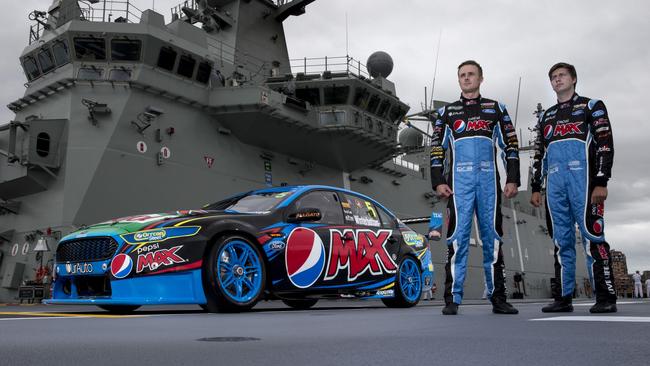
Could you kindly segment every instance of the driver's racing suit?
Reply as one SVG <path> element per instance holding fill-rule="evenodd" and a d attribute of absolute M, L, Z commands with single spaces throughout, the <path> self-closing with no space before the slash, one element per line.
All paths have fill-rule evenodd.
<path fill-rule="evenodd" d="M 507 173 L 507 183 L 520 184 L 518 145 L 516 132 L 504 105 L 486 98 L 467 99 L 461 96 L 461 99 L 440 109 L 433 130 L 433 146 L 431 152 L 431 179 L 434 192 L 439 184 L 447 183 L 454 193 L 448 201 L 448 227 L 447 234 L 448 256 L 446 265 L 445 300 L 447 304 L 453 302 L 459 305 L 462 301 L 473 216 L 476 210 L 483 249 L 483 264 L 488 297 L 493 301 L 506 301 L 503 254 L 501 248 L 502 218 L 500 209 L 501 197 L 500 180 L 496 162 L 496 145 L 500 146 Z M 448 180 L 443 176 L 445 155 L 446 150 L 450 150 L 449 175 Z"/>

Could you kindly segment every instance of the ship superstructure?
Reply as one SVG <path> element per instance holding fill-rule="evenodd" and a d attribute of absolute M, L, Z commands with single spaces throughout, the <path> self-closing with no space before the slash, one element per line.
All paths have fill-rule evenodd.
<path fill-rule="evenodd" d="M 163 15 L 151 10 L 140 11 L 128 1 L 55 0 L 48 10 L 31 13 L 30 42 L 19 57 L 27 79 L 25 93 L 7 106 L 17 115 L 0 130 L 0 301 L 13 301 L 21 284 L 34 278 L 41 264 L 51 263 L 57 238 L 85 225 L 127 215 L 198 207 L 234 193 L 274 185 L 322 184 L 348 188 L 376 198 L 401 217 L 427 217 L 434 208 L 442 212 L 444 205 L 435 198 L 428 179 L 428 140 L 413 129 L 400 127 L 410 107 L 398 98 L 395 86 L 388 78 L 393 65 L 388 54 L 377 52 L 364 64 L 348 56 L 289 60 L 283 23 L 292 16 L 301 16 L 313 0 L 272 1 L 266 0 L 189 0 L 172 9 L 172 22 L 166 23 Z M 525 272 L 522 285 L 528 296 L 549 297 L 553 265 L 552 248 L 539 211 L 528 206 L 525 191 L 503 207 L 508 284 L 514 288 L 515 272 Z M 477 298 L 483 290 L 480 241 L 474 238 L 466 294 Z M 444 243 L 432 248 L 440 289 L 443 283 Z"/>

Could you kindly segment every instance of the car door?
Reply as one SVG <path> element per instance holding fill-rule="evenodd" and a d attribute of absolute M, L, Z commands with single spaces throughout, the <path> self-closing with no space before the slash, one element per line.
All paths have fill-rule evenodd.
<path fill-rule="evenodd" d="M 330 231 L 334 228 L 341 228 L 344 224 L 343 213 L 339 197 L 335 192 L 328 190 L 315 190 L 308 192 L 297 198 L 287 211 L 288 215 L 307 209 L 318 209 L 321 213 L 321 219 L 298 222 L 288 236 L 285 252 L 285 265 L 289 288 L 307 290 L 338 284 L 323 279 L 330 253 Z"/>
<path fill-rule="evenodd" d="M 395 229 L 387 227 L 382 227 L 382 222 L 376 206 L 372 201 L 351 193 L 340 193 L 346 227 L 331 230 L 330 254 L 327 265 L 324 280 L 331 280 L 341 284 L 359 283 L 363 285 L 382 281 L 394 275 L 397 269 L 396 259 L 399 253 L 399 241 L 394 238 Z"/>

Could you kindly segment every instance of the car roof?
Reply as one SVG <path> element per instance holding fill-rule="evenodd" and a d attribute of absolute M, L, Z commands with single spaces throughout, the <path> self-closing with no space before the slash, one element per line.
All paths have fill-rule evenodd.
<path fill-rule="evenodd" d="M 267 193 L 284 192 L 295 191 L 293 195 L 276 207 L 285 207 L 292 203 L 298 196 L 308 191 L 323 190 L 328 190 L 351 194 L 361 197 L 372 202 L 394 217 L 396 217 L 392 212 L 380 203 L 373 199 L 363 194 L 350 190 L 332 186 L 322 185 L 298 185 L 294 186 L 274 187 L 252 191 L 251 194 L 260 193 Z"/>

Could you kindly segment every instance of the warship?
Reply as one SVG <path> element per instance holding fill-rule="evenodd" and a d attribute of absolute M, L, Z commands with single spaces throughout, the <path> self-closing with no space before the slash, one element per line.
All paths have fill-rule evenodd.
<path fill-rule="evenodd" d="M 171 22 L 166 23 L 163 15 L 151 9 L 140 11 L 129 0 L 55 0 L 48 9 L 30 12 L 29 43 L 19 57 L 26 79 L 24 94 L 6 106 L 16 114 L 12 121 L 0 124 L 0 302 L 46 298 L 58 239 L 91 223 L 122 216 L 197 208 L 238 192 L 270 186 L 321 184 L 355 190 L 378 200 L 402 218 L 428 218 L 433 211 L 444 212 L 446 203 L 438 200 L 429 181 L 429 153 L 431 140 L 425 128 L 416 128 L 417 119 L 429 121 L 431 110 L 408 115 L 410 107 L 398 97 L 395 84 L 388 79 L 394 65 L 389 54 L 379 51 L 369 56 L 365 65 L 350 56 L 290 59 L 283 24 L 295 16 L 304 16 L 312 0 L 187 0 L 171 9 Z M 553 273 L 553 248 L 540 210 L 527 204 L 531 193 L 524 190 L 513 200 L 503 200 L 504 254 L 511 297 L 550 298 Z M 480 298 L 484 290 L 481 243 L 474 225 L 471 242 L 466 298 Z M 444 283 L 445 244 L 430 242 L 439 289 Z M 577 295 L 585 297 L 591 294 L 583 252 L 579 250 Z M 411 224 L 423 234 L 428 230 L 426 222 Z"/>

